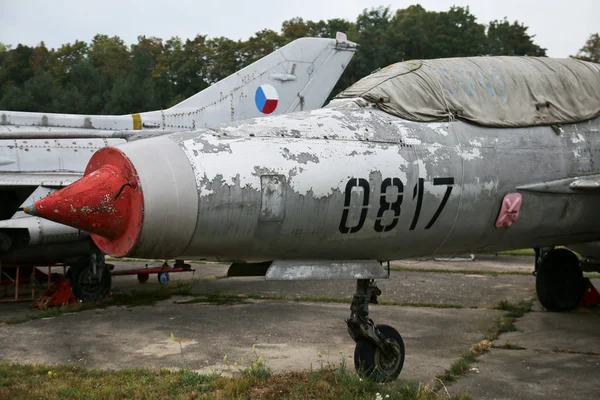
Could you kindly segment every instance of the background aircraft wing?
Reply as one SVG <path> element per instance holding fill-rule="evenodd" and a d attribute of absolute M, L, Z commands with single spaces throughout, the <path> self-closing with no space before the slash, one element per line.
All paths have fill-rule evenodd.
<path fill-rule="evenodd" d="M 5 186 L 40 186 L 59 187 L 66 186 L 76 181 L 81 178 L 81 173 L 54 173 L 56 174 L 48 173 L 26 173 L 15 172 L 11 173 L 0 173 L 0 187 Z"/>

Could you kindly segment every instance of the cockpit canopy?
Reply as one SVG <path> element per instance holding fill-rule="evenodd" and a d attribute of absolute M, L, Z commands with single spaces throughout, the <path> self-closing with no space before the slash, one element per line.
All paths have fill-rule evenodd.
<path fill-rule="evenodd" d="M 539 57 L 490 56 L 407 61 L 390 65 L 362 79 L 341 93 L 336 98 L 352 98 L 361 97 L 376 104 L 381 110 L 408 120 L 423 122 L 444 121 L 459 119 L 481 125 L 497 127 L 517 127 L 574 123 L 594 118 L 600 115 L 600 65 L 573 59 L 558 59 Z"/>

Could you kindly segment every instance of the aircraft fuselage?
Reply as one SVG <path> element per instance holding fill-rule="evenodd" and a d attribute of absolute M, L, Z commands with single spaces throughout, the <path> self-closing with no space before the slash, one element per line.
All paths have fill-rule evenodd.
<path fill-rule="evenodd" d="M 362 100 L 344 100 L 320 110 L 228 124 L 215 129 L 179 133 L 118 146 L 131 161 L 139 176 L 144 199 L 144 220 L 136 242 L 127 256 L 160 258 L 199 258 L 229 260 L 320 259 L 365 259 L 388 260 L 418 256 L 545 246 L 599 240 L 600 230 L 592 217 L 597 211 L 597 195 L 573 193 L 568 187 L 550 183 L 568 177 L 578 177 L 600 173 L 600 119 L 559 127 L 497 128 L 483 127 L 459 121 L 440 123 L 411 122 L 379 111 Z M 520 213 L 512 227 L 495 227 L 504 196 L 513 192 L 522 194 Z M 146 156 L 161 153 L 155 159 Z"/>

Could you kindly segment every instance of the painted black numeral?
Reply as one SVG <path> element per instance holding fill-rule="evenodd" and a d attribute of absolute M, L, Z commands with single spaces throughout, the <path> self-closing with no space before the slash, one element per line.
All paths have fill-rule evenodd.
<path fill-rule="evenodd" d="M 412 222 L 409 229 L 414 230 L 418 222 L 422 205 L 423 198 L 424 184 L 424 178 L 419 178 L 417 184 L 415 184 L 413 191 L 413 201 L 416 196 L 417 198 L 417 202 L 415 211 Z"/>
<path fill-rule="evenodd" d="M 397 225 L 401 211 L 401 206 L 403 198 L 403 182 L 398 178 L 387 178 L 381 182 L 380 205 L 374 227 L 376 232 L 387 232 L 392 230 Z M 387 192 L 388 188 L 392 187 L 395 186 L 398 190 L 396 200 L 392 203 L 387 202 Z M 391 210 L 394 212 L 394 216 L 390 224 L 383 226 L 381 221 L 386 210 Z"/>
<path fill-rule="evenodd" d="M 345 198 L 343 212 L 339 227 L 339 231 L 342 233 L 354 233 L 359 231 L 363 226 L 366 219 L 369 206 L 370 188 L 368 181 L 362 178 L 351 178 L 347 183 L 345 191 Z M 355 227 L 348 227 L 347 225 L 351 204 L 351 195 L 353 187 L 360 187 L 363 191 L 363 202 L 358 223 Z"/>
<path fill-rule="evenodd" d="M 443 210 L 449 198 L 453 188 L 454 181 L 454 177 L 446 177 L 442 178 L 433 178 L 433 185 L 435 186 L 444 185 L 448 186 L 445 193 L 441 203 L 430 221 L 426 226 L 425 229 L 430 229 L 436 221 Z"/>
<path fill-rule="evenodd" d="M 370 196 L 370 186 L 368 180 L 361 178 L 351 178 L 347 183 L 345 191 L 345 198 L 342 216 L 339 227 L 339 231 L 344 234 L 355 233 L 361 230 L 365 222 L 369 208 Z M 404 184 L 399 178 L 386 178 L 381 182 L 380 197 L 380 206 L 375 220 L 374 229 L 377 232 L 388 232 L 395 228 L 399 220 L 403 198 Z M 431 228 L 440 216 L 448 201 L 452 191 L 454 183 L 454 177 L 441 177 L 433 179 L 433 185 L 438 186 L 447 185 L 446 191 L 440 204 L 431 219 L 425 227 L 426 230 Z M 414 185 L 412 198 L 416 200 L 416 206 L 412 221 L 409 230 L 415 230 L 418 223 L 423 203 L 425 178 L 419 178 L 417 183 Z M 360 188 L 363 192 L 362 204 L 358 223 L 354 226 L 350 227 L 347 226 L 351 208 L 352 192 L 353 188 Z M 390 203 L 387 196 L 390 187 L 396 187 L 398 191 L 395 201 Z M 386 211 L 393 211 L 394 215 L 391 222 L 387 225 L 382 224 L 383 217 Z"/>

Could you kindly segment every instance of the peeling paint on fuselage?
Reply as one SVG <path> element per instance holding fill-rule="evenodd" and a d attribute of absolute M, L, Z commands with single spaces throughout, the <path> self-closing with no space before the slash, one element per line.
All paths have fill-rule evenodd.
<path fill-rule="evenodd" d="M 556 135 L 550 127 L 532 127 L 517 129 L 486 128 L 458 121 L 435 124 L 406 121 L 370 107 L 362 107 L 351 101 L 338 101 L 325 109 L 228 124 L 215 129 L 173 134 L 169 138 L 179 145 L 189 159 L 195 174 L 198 193 L 198 217 L 196 231 L 184 256 L 236 260 L 261 260 L 288 258 L 347 258 L 395 259 L 414 256 L 495 249 L 565 242 L 563 232 L 578 230 L 596 233 L 589 216 L 594 199 L 590 196 L 578 199 L 579 207 L 570 207 L 565 217 L 554 218 L 550 215 L 562 215 L 565 199 L 560 196 L 547 197 L 524 193 L 522 215 L 510 229 L 497 229 L 494 225 L 502 198 L 520 185 L 577 174 L 582 162 L 573 156 L 575 125 L 564 126 L 564 135 Z M 260 221 L 261 201 L 261 176 L 277 175 L 285 177 L 281 222 Z M 600 149 L 600 141 L 587 133 L 600 125 L 600 120 L 577 131 L 586 139 L 577 145 L 584 149 Z M 600 164 L 597 154 L 588 152 L 590 159 L 587 168 Z M 388 231 L 377 231 L 377 225 L 394 227 Z M 398 213 L 390 205 L 400 200 L 402 196 Z M 354 233 L 343 229 L 359 227 Z"/>

